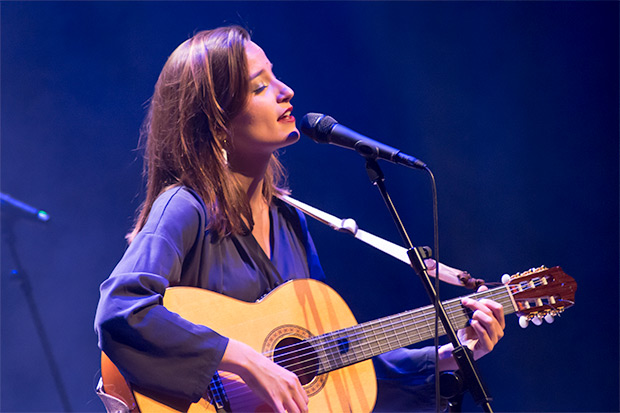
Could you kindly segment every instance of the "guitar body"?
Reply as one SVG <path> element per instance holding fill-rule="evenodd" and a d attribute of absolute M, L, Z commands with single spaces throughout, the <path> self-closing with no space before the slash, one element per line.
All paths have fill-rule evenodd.
<path fill-rule="evenodd" d="M 286 347 L 308 338 L 356 325 L 356 320 L 343 299 L 327 285 L 311 279 L 290 281 L 280 286 L 257 303 L 248 303 L 206 290 L 190 287 L 173 287 L 168 289 L 164 297 L 164 306 L 171 311 L 194 323 L 208 326 L 219 333 L 245 343 L 259 352 L 273 357 L 280 347 Z M 314 376 L 313 358 L 294 361 L 294 365 L 306 366 L 300 380 L 309 397 L 309 412 L 371 412 L 376 399 L 376 381 L 372 361 L 368 360 L 319 375 Z M 268 405 L 252 393 L 239 377 L 227 372 L 218 372 L 233 412 L 248 412 L 271 411 Z M 137 407 L 142 412 L 163 412 L 188 411 L 194 413 L 216 411 L 208 396 L 188 406 L 134 389 L 133 393 Z M 126 383 L 118 371 L 104 355 L 102 359 L 102 373 L 105 391 L 125 401 L 131 407 Z"/>

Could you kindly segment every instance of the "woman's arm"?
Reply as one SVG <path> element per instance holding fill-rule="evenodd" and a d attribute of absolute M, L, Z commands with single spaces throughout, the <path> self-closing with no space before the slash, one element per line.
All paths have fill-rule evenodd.
<path fill-rule="evenodd" d="M 148 389 L 188 400 L 197 401 L 204 394 L 225 351 L 228 340 L 207 327 L 194 324 L 167 310 L 161 303 L 166 289 L 171 284 L 179 284 L 187 256 L 204 236 L 205 213 L 200 201 L 188 191 L 182 188 L 174 188 L 161 195 L 153 206 L 147 223 L 131 244 L 110 276 L 101 286 L 101 295 L 95 319 L 95 328 L 99 337 L 99 346 L 119 369 L 128 381 Z"/>

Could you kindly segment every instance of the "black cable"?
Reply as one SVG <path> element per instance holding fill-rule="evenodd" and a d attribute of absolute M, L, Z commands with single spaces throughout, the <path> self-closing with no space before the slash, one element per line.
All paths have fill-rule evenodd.
<path fill-rule="evenodd" d="M 437 303 L 440 299 L 439 255 L 439 242 L 438 219 L 438 202 L 436 182 L 435 178 L 431 170 L 427 166 L 425 169 L 429 175 L 431 182 L 433 213 L 434 250 L 433 258 L 434 258 L 436 264 L 435 271 L 435 286 L 437 301 L 432 304 L 436 307 L 435 316 L 435 321 L 434 325 L 435 329 L 435 336 L 434 340 L 435 352 L 435 400 L 437 413 L 441 413 L 441 401 L 439 373 L 439 318 L 437 308 Z"/>

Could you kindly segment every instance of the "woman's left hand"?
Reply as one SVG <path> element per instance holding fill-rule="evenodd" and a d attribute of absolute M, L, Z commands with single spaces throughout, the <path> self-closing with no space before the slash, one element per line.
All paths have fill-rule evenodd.
<path fill-rule="evenodd" d="M 470 326 L 460 330 L 457 333 L 461 343 L 468 346 L 473 352 L 475 360 L 491 352 L 497 343 L 503 336 L 505 325 L 504 314 L 502 305 L 494 301 L 487 299 L 476 300 L 466 297 L 462 299 L 462 304 L 473 312 L 471 319 Z M 453 349 L 452 343 L 442 346 L 439 350 L 439 370 L 453 370 L 458 368 L 454 359 L 451 353 Z M 487 288 L 483 286 L 478 291 L 482 291 Z"/>

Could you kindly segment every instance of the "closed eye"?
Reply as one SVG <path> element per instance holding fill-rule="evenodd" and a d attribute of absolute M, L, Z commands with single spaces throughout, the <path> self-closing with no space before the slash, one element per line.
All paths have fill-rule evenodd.
<path fill-rule="evenodd" d="M 264 91 L 267 87 L 267 85 L 263 83 L 259 84 L 253 91 L 254 94 L 259 94 Z"/>

